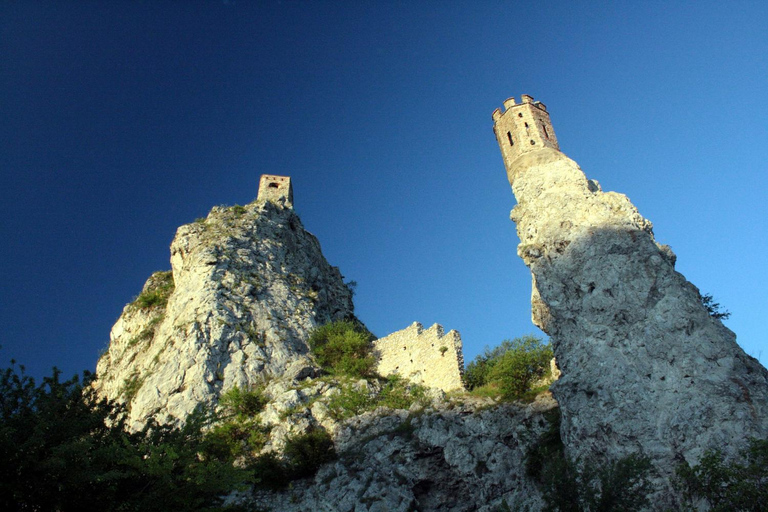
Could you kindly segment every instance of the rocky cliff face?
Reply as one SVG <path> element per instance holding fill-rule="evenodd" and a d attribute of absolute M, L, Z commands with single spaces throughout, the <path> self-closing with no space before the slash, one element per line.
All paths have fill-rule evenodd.
<path fill-rule="evenodd" d="M 535 483 L 526 476 L 526 454 L 551 427 L 557 404 L 547 393 L 529 405 L 502 403 L 466 396 L 447 397 L 441 389 L 420 386 L 400 377 L 357 379 L 323 374 L 309 359 L 306 341 L 315 326 L 352 315 L 351 293 L 338 270 L 326 263 L 316 239 L 305 231 L 283 194 L 242 207 L 214 208 L 207 218 L 179 228 L 171 248 L 172 271 L 154 273 L 113 327 L 109 351 L 98 361 L 96 388 L 104 396 L 128 403 L 132 428 L 141 428 L 150 417 L 166 423 L 184 418 L 200 404 L 214 405 L 223 393 L 236 386 L 244 392 L 255 392 L 266 399 L 262 409 L 243 424 L 260 439 L 247 457 L 276 455 L 279 459 L 293 439 L 319 431 L 328 432 L 338 457 L 320 467 L 314 476 L 294 481 L 283 491 L 254 490 L 229 498 L 260 510 L 406 511 L 413 510 L 481 511 L 541 508 L 542 499 Z M 460 378 L 460 339 L 455 331 L 444 336 L 439 326 L 424 332 L 416 325 L 411 341 L 447 361 L 444 378 Z M 449 342 L 456 345 L 440 351 Z"/>
<path fill-rule="evenodd" d="M 416 403 L 408 410 L 377 409 L 334 424 L 322 412 L 322 399 L 314 402 L 303 418 L 294 416 L 281 424 L 296 424 L 313 416 L 321 421 L 334 436 L 338 459 L 321 467 L 314 477 L 292 483 L 291 490 L 277 493 L 257 492 L 255 496 L 243 496 L 241 500 L 259 509 L 291 512 L 316 511 L 336 511 L 405 512 L 413 510 L 463 512 L 509 510 L 542 510 L 543 502 L 537 486 L 526 474 L 526 455 L 550 426 L 551 413 L 556 412 L 557 404 L 547 393 L 531 404 L 495 404 L 492 400 L 467 397 L 450 399 L 437 392 L 427 405 Z M 269 425 L 271 414 L 267 410 L 263 420 Z M 322 394 L 333 396 L 335 392 L 332 387 Z M 307 396 L 318 395 L 310 390 Z"/>
<path fill-rule="evenodd" d="M 651 223 L 643 218 L 625 195 L 601 191 L 597 183 L 586 178 L 577 164 L 555 149 L 546 148 L 524 154 L 507 165 L 508 176 L 518 203 L 511 213 L 521 242 L 517 251 L 533 274 L 532 306 L 534 323 L 550 335 L 562 375 L 552 389 L 563 413 L 562 435 L 568 454 L 575 459 L 615 459 L 636 451 L 650 456 L 659 475 L 657 482 L 663 489 L 657 498 L 658 506 L 673 506 L 675 499 L 669 480 L 677 463 L 684 459 L 694 464 L 707 448 L 719 448 L 732 456 L 749 436 L 768 437 L 768 371 L 736 344 L 734 335 L 702 305 L 699 290 L 674 269 L 675 257 L 669 247 L 655 243 Z"/>
<path fill-rule="evenodd" d="M 323 256 L 317 239 L 305 230 L 290 205 L 279 201 L 259 201 L 243 207 L 215 207 L 206 219 L 180 227 L 171 246 L 172 273 L 156 273 L 149 279 L 140 296 L 126 307 L 112 330 L 109 350 L 98 362 L 96 387 L 103 396 L 129 403 L 131 423 L 137 428 L 150 416 L 162 421 L 184 418 L 200 404 L 211 404 L 224 391 L 234 386 L 248 388 L 275 374 L 297 379 L 314 373 L 314 368 L 306 355 L 308 333 L 317 325 L 353 315 L 352 295 L 338 269 L 329 265 Z"/>

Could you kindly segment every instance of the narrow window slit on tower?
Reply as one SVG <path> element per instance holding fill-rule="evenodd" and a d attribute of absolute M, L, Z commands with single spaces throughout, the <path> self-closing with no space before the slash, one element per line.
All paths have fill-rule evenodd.
<path fill-rule="evenodd" d="M 508 135 L 508 139 L 511 147 L 512 145 L 513 147 L 514 143 L 511 134 L 511 132 L 508 132 L 507 135 Z"/>
<path fill-rule="evenodd" d="M 548 132 L 546 126 L 547 125 L 542 124 L 542 129 L 543 127 L 544 134 L 547 139 L 549 138 Z"/>

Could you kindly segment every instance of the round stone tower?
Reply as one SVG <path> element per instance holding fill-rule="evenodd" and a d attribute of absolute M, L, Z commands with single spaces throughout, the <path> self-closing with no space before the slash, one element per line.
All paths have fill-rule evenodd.
<path fill-rule="evenodd" d="M 545 105 L 528 95 L 521 95 L 522 103 L 517 104 L 514 98 L 510 98 L 504 101 L 504 111 L 497 108 L 493 113 L 494 129 L 506 167 L 510 169 L 513 161 L 523 154 L 547 147 L 560 151 L 559 147 L 551 121 Z"/>

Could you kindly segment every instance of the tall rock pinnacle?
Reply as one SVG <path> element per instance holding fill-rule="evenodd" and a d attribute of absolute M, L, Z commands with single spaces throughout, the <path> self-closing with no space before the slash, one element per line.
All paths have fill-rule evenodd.
<path fill-rule="evenodd" d="M 520 241 L 517 253 L 531 270 L 533 282 L 531 303 L 533 322 L 551 337 L 562 377 L 551 388 L 562 410 L 562 438 L 571 459 L 606 461 L 640 451 L 651 459 L 658 473 L 659 507 L 673 506 L 676 499 L 670 480 L 677 464 L 684 460 L 695 464 L 706 449 L 719 448 L 728 456 L 737 453 L 749 436 L 768 437 L 768 371 L 736 344 L 736 336 L 703 307 L 699 290 L 674 269 L 675 257 L 669 247 L 656 243 L 651 226 L 623 194 L 602 191 L 596 181 L 588 180 L 576 163 L 561 152 L 545 106 L 526 95 L 520 105 L 511 99 L 493 113 L 494 128 L 517 204 L 511 213 Z"/>
<path fill-rule="evenodd" d="M 258 200 L 246 206 L 214 207 L 208 217 L 179 228 L 171 246 L 172 271 L 153 274 L 136 300 L 127 306 L 113 328 L 109 347 L 98 363 L 96 388 L 103 396 L 128 403 L 134 428 L 139 428 L 149 416 L 164 421 L 183 419 L 199 405 L 215 401 L 222 392 L 234 386 L 245 387 L 262 382 L 271 375 L 305 376 L 313 371 L 306 354 L 308 333 L 317 325 L 351 316 L 353 312 L 352 295 L 337 268 L 330 266 L 323 256 L 317 239 L 305 230 L 292 207 L 292 190 L 289 177 L 262 176 Z"/>

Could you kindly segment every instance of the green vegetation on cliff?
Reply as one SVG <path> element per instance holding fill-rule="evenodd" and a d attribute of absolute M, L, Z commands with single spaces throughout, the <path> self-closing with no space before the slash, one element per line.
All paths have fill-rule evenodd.
<path fill-rule="evenodd" d="M 145 290 L 131 303 L 130 307 L 136 309 L 148 309 L 154 307 L 165 307 L 170 296 L 174 289 L 173 271 L 162 271 L 156 272 L 150 277 L 149 283 Z"/>
<path fill-rule="evenodd" d="M 250 478 L 248 472 L 234 466 L 232 456 L 215 456 L 204 431 L 216 418 L 200 410 L 191 415 L 182 427 L 161 425 L 151 421 L 140 432 L 130 432 L 125 424 L 125 407 L 97 397 L 90 385 L 93 376 L 87 373 L 62 382 L 58 369 L 38 384 L 15 365 L 0 372 L 0 510 L 115 511 L 182 511 L 223 510 L 220 496 L 245 484 Z"/>
<path fill-rule="evenodd" d="M 375 364 L 371 342 L 375 337 L 359 323 L 348 320 L 343 320 L 329 323 L 315 329 L 311 334 L 308 341 L 310 349 L 318 364 L 330 373 L 337 375 L 346 375 L 354 377 L 365 378 L 373 376 Z"/>
<path fill-rule="evenodd" d="M 530 389 L 535 382 L 547 376 L 550 370 L 550 362 L 553 357 L 551 345 L 531 335 L 509 340 L 505 340 L 498 346 L 492 349 L 488 348 L 468 365 L 464 373 L 464 379 L 467 389 L 479 394 L 500 395 L 507 399 L 515 399 L 522 398 Z"/>

